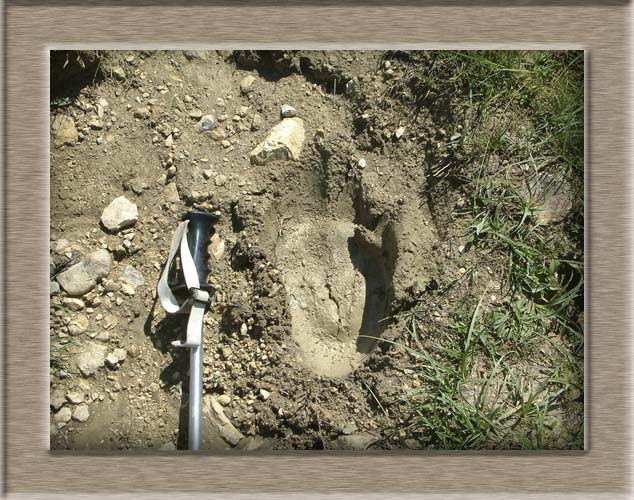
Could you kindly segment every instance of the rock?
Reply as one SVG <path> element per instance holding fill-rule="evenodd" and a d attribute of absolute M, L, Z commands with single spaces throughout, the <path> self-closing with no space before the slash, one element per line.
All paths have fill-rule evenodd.
<path fill-rule="evenodd" d="M 165 442 L 159 449 L 159 451 L 176 451 L 177 449 L 176 445 L 172 442 Z"/>
<path fill-rule="evenodd" d="M 189 117 L 193 119 L 199 120 L 202 118 L 203 114 L 201 110 L 199 109 L 194 109 L 189 113 Z"/>
<path fill-rule="evenodd" d="M 138 219 L 138 212 L 136 203 L 131 202 L 124 196 L 119 196 L 112 201 L 104 210 L 101 217 L 102 224 L 110 231 L 118 231 L 124 228 L 134 225 Z"/>
<path fill-rule="evenodd" d="M 342 435 L 337 438 L 335 448 L 342 450 L 364 450 L 377 439 L 377 437 L 367 432 L 361 432 L 353 434 L 347 435 Z"/>
<path fill-rule="evenodd" d="M 255 81 L 255 77 L 251 75 L 246 75 L 248 76 L 244 77 L 240 83 L 240 89 L 243 94 L 245 94 L 249 92 Z"/>
<path fill-rule="evenodd" d="M 57 149 L 64 145 L 74 145 L 78 139 L 78 132 L 75 126 L 74 120 L 69 116 L 58 114 L 53 117 L 50 127 L 51 133 L 51 139 L 53 144 Z"/>
<path fill-rule="evenodd" d="M 63 238 L 61 238 L 55 242 L 52 246 L 52 249 L 56 254 L 65 253 L 69 246 L 70 246 L 70 242 Z"/>
<path fill-rule="evenodd" d="M 131 285 L 127 283 L 123 283 L 121 287 L 121 291 L 124 295 L 131 296 L 135 295 L 135 288 Z"/>
<path fill-rule="evenodd" d="M 203 169 L 203 177 L 208 180 L 209 179 L 211 178 L 213 174 L 213 170 L 209 169 L 205 169 L 204 171 Z"/>
<path fill-rule="evenodd" d="M 235 446 L 244 436 L 240 432 L 229 420 L 226 416 L 222 407 L 218 401 L 212 396 L 204 397 L 203 412 L 206 415 L 221 437 L 230 444 Z"/>
<path fill-rule="evenodd" d="M 113 351 L 113 353 L 118 359 L 119 364 L 123 363 L 126 360 L 127 356 L 127 351 L 122 348 L 118 348 Z"/>
<path fill-rule="evenodd" d="M 224 395 L 220 395 L 216 398 L 218 402 L 219 403 L 223 406 L 225 406 L 229 404 L 231 400 L 230 396 L 223 394 Z"/>
<path fill-rule="evenodd" d="M 261 115 L 257 114 L 254 114 L 251 123 L 251 129 L 252 131 L 256 131 L 260 129 L 263 121 Z"/>
<path fill-rule="evenodd" d="M 297 112 L 295 108 L 289 105 L 285 104 L 281 106 L 281 114 L 282 118 L 290 118 L 296 116 Z"/>
<path fill-rule="evenodd" d="M 235 448 L 244 451 L 251 451 L 261 449 L 264 443 L 264 439 L 260 436 L 247 436 L 241 440 Z"/>
<path fill-rule="evenodd" d="M 125 80 L 127 75 L 126 74 L 125 70 L 120 66 L 116 66 L 111 69 L 111 71 L 112 75 L 118 80 L 123 81 Z"/>
<path fill-rule="evenodd" d="M 360 169 L 364 169 L 366 167 L 367 163 L 365 159 L 364 158 L 360 158 L 357 163 L 357 167 Z"/>
<path fill-rule="evenodd" d="M 227 179 L 225 175 L 219 174 L 221 175 L 216 176 L 214 182 L 216 185 L 217 186 L 222 186 L 227 183 Z"/>
<path fill-rule="evenodd" d="M 177 203 L 181 200 L 177 188 L 176 183 L 171 182 L 166 185 L 162 192 L 162 194 L 167 202 L 172 203 Z"/>
<path fill-rule="evenodd" d="M 400 139 L 404 135 L 405 131 L 405 127 L 401 127 L 403 126 L 397 128 L 394 134 L 396 139 Z"/>
<path fill-rule="evenodd" d="M 266 401 L 270 396 L 270 392 L 264 389 L 260 389 L 259 393 L 263 401 Z"/>
<path fill-rule="evenodd" d="M 54 295 L 60 292 L 60 284 L 55 281 L 51 281 L 50 284 L 50 295 Z"/>
<path fill-rule="evenodd" d="M 216 128 L 218 125 L 216 118 L 212 115 L 204 115 L 200 120 L 196 126 L 196 129 L 201 133 L 210 131 Z"/>
<path fill-rule="evenodd" d="M 529 181 L 527 186 L 524 190 L 525 195 L 537 209 L 535 211 L 536 215 L 536 219 L 539 224 L 546 225 L 563 221 L 567 216 L 572 208 L 572 198 L 570 186 L 566 182 L 557 180 L 548 175 L 541 175 L 533 178 Z"/>
<path fill-rule="evenodd" d="M 135 176 L 124 183 L 124 189 L 133 191 L 135 194 L 139 195 L 141 194 L 150 187 L 149 183 L 142 177 Z"/>
<path fill-rule="evenodd" d="M 66 394 L 66 400 L 73 404 L 79 404 L 84 402 L 85 400 L 84 393 L 77 391 L 71 391 Z"/>
<path fill-rule="evenodd" d="M 103 121 L 102 121 L 97 118 L 93 118 L 88 122 L 88 126 L 92 129 L 95 130 L 99 130 L 103 129 L 104 125 Z"/>
<path fill-rule="evenodd" d="M 105 356 L 106 358 L 107 346 L 90 341 L 86 343 L 85 349 L 77 358 L 76 364 L 82 375 L 87 376 L 94 375 L 104 364 Z"/>
<path fill-rule="evenodd" d="M 72 419 L 78 422 L 86 422 L 90 415 L 88 405 L 84 404 L 79 404 L 76 408 L 72 415 Z"/>
<path fill-rule="evenodd" d="M 221 128 L 217 128 L 213 130 L 207 134 L 215 141 L 221 141 L 225 139 L 226 135 L 225 131 Z"/>
<path fill-rule="evenodd" d="M 59 386 L 57 388 L 51 391 L 50 400 L 50 407 L 55 411 L 59 410 L 64 405 L 66 401 L 66 397 L 63 390 Z"/>
<path fill-rule="evenodd" d="M 57 413 L 53 416 L 53 420 L 57 428 L 62 428 L 70 421 L 72 413 L 71 409 L 68 407 L 64 407 Z"/>
<path fill-rule="evenodd" d="M 124 269 L 120 279 L 125 283 L 129 284 L 135 287 L 144 285 L 145 283 L 143 276 L 136 268 L 131 265 L 127 265 Z"/>
<path fill-rule="evenodd" d="M 354 433 L 358 430 L 357 426 L 355 422 L 346 422 L 342 427 L 342 431 L 345 435 L 349 435 Z"/>
<path fill-rule="evenodd" d="M 89 320 L 85 315 L 81 314 L 76 314 L 78 315 L 73 316 L 67 326 L 69 334 L 75 336 L 86 332 L 89 326 Z"/>
<path fill-rule="evenodd" d="M 206 60 L 208 57 L 208 52 L 210 51 L 200 50 L 185 50 L 184 49 L 183 54 L 187 60 L 192 60 L 197 59 Z"/>
<path fill-rule="evenodd" d="M 250 152 L 250 160 L 252 164 L 263 165 L 272 160 L 299 160 L 305 137 L 303 121 L 299 118 L 285 118 L 278 124 L 272 128 L 267 138 Z"/>
<path fill-rule="evenodd" d="M 105 359 L 105 363 L 109 368 L 113 369 L 117 369 L 118 368 L 119 358 L 113 353 L 111 353 L 107 355 Z"/>
<path fill-rule="evenodd" d="M 150 118 L 150 112 L 149 108 L 145 107 L 139 107 L 134 110 L 133 114 L 134 118 L 141 119 L 146 119 Z"/>
<path fill-rule="evenodd" d="M 210 253 L 216 260 L 220 260 L 224 254 L 225 248 L 225 241 L 219 237 L 218 233 L 214 233 L 210 240 Z"/>
<path fill-rule="evenodd" d="M 248 332 L 248 328 L 246 324 L 244 323 L 242 323 L 240 328 L 240 332 L 242 336 L 246 336 Z"/>
<path fill-rule="evenodd" d="M 83 300 L 75 298 L 62 298 L 62 305 L 71 311 L 76 312 L 83 310 L 85 308 L 85 304 Z"/>
<path fill-rule="evenodd" d="M 80 262 L 72 266 L 57 276 L 57 280 L 63 289 L 71 296 L 80 296 L 92 290 L 96 285 L 97 281 L 106 276 L 110 272 L 111 266 L 111 258 L 109 253 L 104 248 L 91 253 Z"/>

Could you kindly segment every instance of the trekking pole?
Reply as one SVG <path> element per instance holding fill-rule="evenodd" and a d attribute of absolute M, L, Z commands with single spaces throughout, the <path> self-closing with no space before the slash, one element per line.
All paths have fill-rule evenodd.
<path fill-rule="evenodd" d="M 208 253 L 207 249 L 214 224 L 218 220 L 218 216 L 204 212 L 192 211 L 186 214 L 183 221 L 174 233 L 167 261 L 158 285 L 158 295 L 165 310 L 169 313 L 189 312 L 186 342 L 176 341 L 171 343 L 177 347 L 189 347 L 190 353 L 188 446 L 190 450 L 199 450 L 202 442 L 202 364 L 203 344 L 202 333 L 204 312 L 211 300 L 210 295 L 211 287 L 207 284 L 208 266 L 207 268 Z M 185 281 L 185 286 L 189 293 L 189 297 L 183 304 L 179 304 L 168 284 L 167 279 L 172 261 L 177 253 L 180 253 L 181 266 Z M 185 288 L 180 286 L 175 289 Z"/>

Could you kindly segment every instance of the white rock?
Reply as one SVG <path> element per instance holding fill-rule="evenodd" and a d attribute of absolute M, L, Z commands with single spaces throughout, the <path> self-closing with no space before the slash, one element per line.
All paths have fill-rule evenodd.
<path fill-rule="evenodd" d="M 110 368 L 114 369 L 118 368 L 119 358 L 113 353 L 109 353 L 105 359 L 105 364 Z"/>
<path fill-rule="evenodd" d="M 85 308 L 85 304 L 83 300 L 75 298 L 62 298 L 62 305 L 69 310 L 75 312 L 81 311 Z"/>
<path fill-rule="evenodd" d="M 360 160 L 359 158 L 357 165 L 359 169 L 364 169 L 367 165 L 366 159 L 362 158 Z"/>
<path fill-rule="evenodd" d="M 50 295 L 52 295 L 56 294 L 60 292 L 60 284 L 55 281 L 51 281 L 50 284 Z"/>
<path fill-rule="evenodd" d="M 250 162 L 257 165 L 263 165 L 272 160 L 299 160 L 305 137 L 303 120 L 299 118 L 285 118 L 278 124 L 272 128 L 267 138 L 250 152 Z"/>
<path fill-rule="evenodd" d="M 78 141 L 78 132 L 75 126 L 73 119 L 67 116 L 59 114 L 54 116 L 51 122 L 51 140 L 54 146 L 58 148 L 66 144 L 73 145 Z"/>
<path fill-rule="evenodd" d="M 230 444 L 235 446 L 244 436 L 229 420 L 226 416 L 222 407 L 218 401 L 212 396 L 204 397 L 203 413 L 207 416 L 222 438 Z"/>
<path fill-rule="evenodd" d="M 136 287 L 144 285 L 145 283 L 143 276 L 136 268 L 131 265 L 127 265 L 124 269 L 120 279 L 123 282 Z"/>
<path fill-rule="evenodd" d="M 74 404 L 78 404 L 83 403 L 85 399 L 84 397 L 84 393 L 77 391 L 71 391 L 66 394 L 66 398 L 70 403 Z"/>
<path fill-rule="evenodd" d="M 57 280 L 63 289 L 71 296 L 80 296 L 92 290 L 96 285 L 97 281 L 106 276 L 110 272 L 111 266 L 111 258 L 109 253 L 104 248 L 91 253 L 80 262 L 72 266 L 57 276 Z"/>
<path fill-rule="evenodd" d="M 134 225 L 138 219 L 138 214 L 137 205 L 129 200 L 124 196 L 119 196 L 112 201 L 104 210 L 101 217 L 102 224 L 110 231 L 118 231 L 124 228 Z"/>
<path fill-rule="evenodd" d="M 62 428 L 70 421 L 72 413 L 71 409 L 68 407 L 63 407 L 60 411 L 53 416 L 53 420 L 57 428 Z"/>
<path fill-rule="evenodd" d="M 229 404 L 231 400 L 230 396 L 223 394 L 224 395 L 220 395 L 216 398 L 219 403 L 223 406 L 225 406 Z"/>
<path fill-rule="evenodd" d="M 204 115 L 200 120 L 196 126 L 197 129 L 200 133 L 210 131 L 217 127 L 217 121 L 214 115 Z"/>
<path fill-rule="evenodd" d="M 343 450 L 364 450 L 377 439 L 377 437 L 367 432 L 360 432 L 349 435 L 342 435 L 337 438 L 336 447 Z"/>
<path fill-rule="evenodd" d="M 79 422 L 86 422 L 88 419 L 90 415 L 88 407 L 89 406 L 85 404 L 81 404 L 77 406 L 75 410 L 72 414 L 72 419 Z"/>
<path fill-rule="evenodd" d="M 174 203 L 179 203 L 180 199 L 176 184 L 175 182 L 171 182 L 167 184 L 163 190 L 162 194 L 167 202 Z"/>
<path fill-rule="evenodd" d="M 405 131 L 405 127 L 404 127 L 400 126 L 402 127 L 397 128 L 395 132 L 395 135 L 396 139 L 399 139 L 404 135 Z"/>
<path fill-rule="evenodd" d="M 50 406 L 54 411 L 59 410 L 63 406 L 66 401 L 65 395 L 63 391 L 60 387 L 58 387 L 52 391 L 50 397 Z"/>
<path fill-rule="evenodd" d="M 281 106 L 281 114 L 282 118 L 290 118 L 296 116 L 297 112 L 295 108 L 289 105 L 285 104 Z"/>
<path fill-rule="evenodd" d="M 266 401 L 270 396 L 270 392 L 264 389 L 260 389 L 259 393 L 263 401 Z"/>
<path fill-rule="evenodd" d="M 106 358 L 107 346 L 93 342 L 87 342 L 84 351 L 78 355 L 76 363 L 79 370 L 85 376 L 90 376 L 95 374 L 104 364 L 105 356 Z"/>
<path fill-rule="evenodd" d="M 219 237 L 218 233 L 214 233 L 210 240 L 210 252 L 213 257 L 217 260 L 221 259 L 224 253 L 225 249 L 225 241 Z"/>
<path fill-rule="evenodd" d="M 221 174 L 217 176 L 216 177 L 214 181 L 217 187 L 218 186 L 224 186 L 222 185 L 226 184 L 227 180 L 226 176 L 222 174 Z"/>
<path fill-rule="evenodd" d="M 251 75 L 246 75 L 248 76 L 244 77 L 240 83 L 240 89 L 242 93 L 247 93 L 251 88 L 256 79 L 255 78 L 255 77 Z"/>
<path fill-rule="evenodd" d="M 86 332 L 89 326 L 89 320 L 84 314 L 78 314 L 73 316 L 67 326 L 69 334 L 75 336 Z"/>

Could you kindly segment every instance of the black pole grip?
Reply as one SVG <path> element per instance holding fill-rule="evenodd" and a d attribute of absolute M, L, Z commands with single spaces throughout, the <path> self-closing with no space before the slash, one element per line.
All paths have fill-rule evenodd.
<path fill-rule="evenodd" d="M 182 219 L 189 220 L 188 231 L 187 235 L 189 248 L 193 258 L 196 267 L 201 288 L 209 288 L 207 284 L 208 268 L 208 247 L 212 233 L 214 224 L 218 221 L 219 216 L 205 212 L 197 211 L 189 211 Z"/>

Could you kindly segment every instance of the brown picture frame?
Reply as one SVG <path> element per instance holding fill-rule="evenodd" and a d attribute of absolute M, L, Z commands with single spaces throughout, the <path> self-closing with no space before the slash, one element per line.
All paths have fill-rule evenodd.
<path fill-rule="evenodd" d="M 631 128 L 628 118 L 631 29 L 628 23 L 632 9 L 627 2 L 553 2 L 552 6 L 539 2 L 496 3 L 432 2 L 426 5 L 405 1 L 382 6 L 376 2 L 305 4 L 292 1 L 277 7 L 268 2 L 171 5 L 167 2 L 35 2 L 21 0 L 5 3 L 5 94 L 3 199 L 6 209 L 4 221 L 4 431 L 4 491 L 10 495 L 42 496 L 127 493 L 134 498 L 181 493 L 215 494 L 219 499 L 242 493 L 247 497 L 308 494 L 381 495 L 431 494 L 487 497 L 495 493 L 515 497 L 531 493 L 549 497 L 557 493 L 580 499 L 604 492 L 612 498 L 629 492 L 629 374 L 632 358 L 628 340 L 628 273 L 630 269 L 628 240 Z M 586 276 L 586 450 L 581 452 L 384 452 L 378 453 L 278 452 L 193 454 L 188 452 L 116 453 L 49 452 L 48 447 L 48 284 L 47 255 L 49 243 L 48 50 L 55 48 L 240 48 L 569 48 L 586 50 Z"/>

